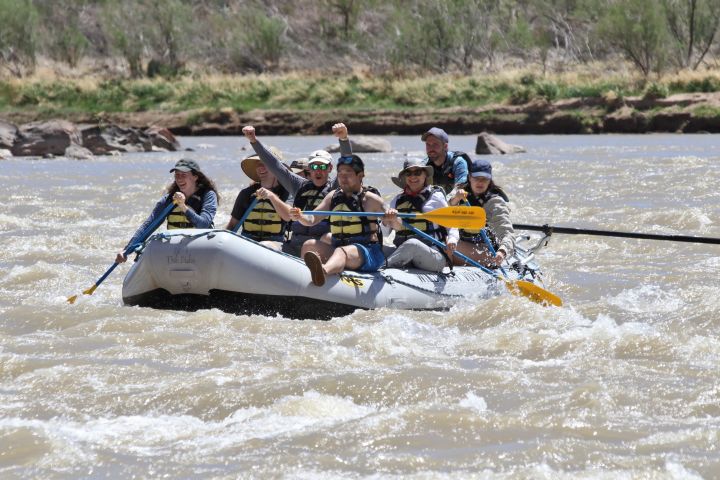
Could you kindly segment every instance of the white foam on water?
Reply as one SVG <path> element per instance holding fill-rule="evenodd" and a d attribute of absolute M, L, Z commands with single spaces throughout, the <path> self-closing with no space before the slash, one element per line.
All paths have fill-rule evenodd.
<path fill-rule="evenodd" d="M 0 285 L 9 286 L 16 286 L 31 284 L 44 280 L 57 277 L 55 272 L 56 266 L 51 265 L 43 261 L 27 266 L 21 266 L 15 265 L 10 270 L 0 281 Z"/>
<path fill-rule="evenodd" d="M 83 421 L 54 418 L 47 420 L 35 420 L 19 418 L 0 418 L 0 431 L 27 427 L 50 441 L 53 446 L 53 454 L 46 460 L 49 465 L 73 465 L 92 463 L 100 450 L 107 450 L 115 453 L 146 457 L 166 456 L 171 453 L 184 452 L 196 461 L 209 455 L 221 454 L 223 449 L 235 447 L 251 439 L 272 439 L 325 428 L 376 413 L 377 408 L 355 404 L 351 399 L 309 391 L 300 396 L 287 396 L 266 407 L 251 407 L 238 410 L 224 420 L 218 422 L 206 421 L 190 415 L 163 415 L 151 416 L 137 415 L 87 419 Z"/>
<path fill-rule="evenodd" d="M 300 396 L 292 395 L 281 398 L 269 406 L 263 407 L 249 407 L 238 410 L 221 422 L 207 424 L 201 435 L 195 435 L 195 439 L 188 442 L 205 451 L 218 453 L 224 449 L 232 447 L 252 439 L 270 439 L 278 437 L 286 437 L 331 427 L 338 424 L 372 415 L 378 411 L 375 407 L 359 405 L 349 398 L 323 394 L 312 390 Z"/>
<path fill-rule="evenodd" d="M 15 228 L 23 228 L 26 223 L 26 218 L 18 216 L 13 216 L 2 213 L 0 213 L 0 230 L 6 233 L 9 230 Z"/>
<path fill-rule="evenodd" d="M 703 480 L 703 477 L 697 473 L 684 467 L 680 462 L 668 460 L 665 464 L 665 469 L 670 475 L 673 480 Z"/>
<path fill-rule="evenodd" d="M 455 347 L 461 340 L 461 335 L 456 327 L 442 327 L 422 322 L 403 313 L 390 313 L 375 324 L 360 324 L 355 327 L 352 334 L 352 343 L 355 343 L 377 355 L 395 357 L 402 359 L 410 359 L 414 357 L 444 359 L 451 355 Z"/>
<path fill-rule="evenodd" d="M 464 399 L 460 400 L 459 406 L 480 412 L 485 412 L 488 410 L 486 400 L 482 397 L 478 397 L 474 392 L 468 391 Z"/>
<path fill-rule="evenodd" d="M 674 312 L 682 307 L 684 302 L 678 295 L 677 291 L 668 292 L 656 285 L 643 285 L 638 287 L 622 291 L 617 296 L 606 299 L 608 304 L 615 306 L 631 313 L 669 313 Z"/>
<path fill-rule="evenodd" d="M 720 434 L 717 429 L 717 422 L 708 421 L 707 426 L 679 429 L 654 433 L 638 441 L 637 444 L 644 448 L 648 447 L 660 449 L 670 447 L 677 449 L 682 448 L 689 450 L 696 448 L 702 449 L 709 448 L 714 448 L 720 440 Z M 699 424 L 705 423 L 702 419 L 697 419 L 694 423 Z"/>

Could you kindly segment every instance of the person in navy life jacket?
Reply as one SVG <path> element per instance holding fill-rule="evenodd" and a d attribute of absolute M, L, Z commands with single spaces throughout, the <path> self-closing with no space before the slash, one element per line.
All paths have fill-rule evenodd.
<path fill-rule="evenodd" d="M 377 219 L 364 216 L 329 215 L 330 232 L 311 245 L 307 241 L 302 248 L 302 256 L 311 273 L 312 282 L 318 286 L 323 286 L 327 275 L 337 274 L 346 269 L 368 272 L 376 271 L 384 264 L 385 258 L 382 251 L 382 242 Z M 361 158 L 356 155 L 342 156 L 338 159 L 337 178 L 339 187 L 329 192 L 314 210 L 340 212 L 385 212 L 383 200 L 375 189 L 363 186 L 364 164 Z M 298 207 L 292 207 L 291 212 L 291 219 L 306 226 L 316 225 L 328 217 L 323 215 L 304 215 Z"/>
<path fill-rule="evenodd" d="M 447 252 L 442 250 L 427 240 L 422 238 L 403 224 L 397 213 L 425 213 L 440 208 L 448 206 L 443 189 L 432 184 L 432 168 L 419 158 L 406 159 L 398 176 L 391 180 L 404 190 L 390 202 L 390 208 L 382 221 L 384 233 L 386 228 L 395 230 L 394 244 L 397 248 L 387 259 L 387 268 L 413 267 L 438 272 L 451 265 L 450 257 L 458 242 L 458 230 L 454 228 L 448 229 L 422 219 L 410 219 L 404 220 L 411 226 L 447 244 Z"/>
<path fill-rule="evenodd" d="M 275 176 L 264 165 L 259 156 L 255 154 L 243 159 L 241 167 L 245 174 L 254 182 L 249 186 L 239 192 L 232 210 L 231 218 L 225 229 L 233 230 L 241 219 L 245 218 L 242 227 L 241 235 L 252 239 L 276 250 L 280 250 L 285 237 L 286 221 L 279 212 L 289 195 L 288 191 L 280 184 Z M 275 157 L 282 158 L 281 152 L 273 147 L 269 147 Z M 252 203 L 254 195 L 259 200 L 249 213 L 245 215 Z"/>
<path fill-rule="evenodd" d="M 458 190 L 448 203 L 452 205 L 467 204 L 482 207 L 486 212 L 488 236 L 493 244 L 496 251 L 495 257 L 490 253 L 481 235 L 480 230 L 460 230 L 460 241 L 458 245 L 458 251 L 478 262 L 491 267 L 500 266 L 507 257 L 513 254 L 515 247 L 515 239 L 513 226 L 510 216 L 510 210 L 506 193 L 493 182 L 492 165 L 484 159 L 477 159 L 472 162 L 469 176 L 470 182 L 464 189 Z M 458 266 L 464 263 L 457 256 L 454 260 Z"/>
<path fill-rule="evenodd" d="M 467 153 L 456 151 L 449 151 L 449 138 L 447 133 L 442 129 L 437 127 L 433 127 L 423 134 L 421 138 L 425 145 L 427 157 L 427 165 L 433 168 L 432 180 L 435 185 L 440 186 L 444 189 L 446 193 L 449 193 L 457 187 L 462 187 L 467 181 L 468 165 L 471 160 Z"/>
<path fill-rule="evenodd" d="M 213 223 L 219 201 L 216 185 L 201 171 L 197 162 L 190 159 L 180 159 L 169 172 L 174 174 L 174 180 L 167 188 L 166 192 L 157 203 L 150 215 L 137 230 L 126 246 L 116 256 L 116 263 L 123 263 L 128 259 L 123 253 L 128 246 L 136 244 L 145 230 L 162 212 L 171 202 L 175 203 L 175 207 L 167 217 L 167 229 L 188 228 L 214 228 Z"/>

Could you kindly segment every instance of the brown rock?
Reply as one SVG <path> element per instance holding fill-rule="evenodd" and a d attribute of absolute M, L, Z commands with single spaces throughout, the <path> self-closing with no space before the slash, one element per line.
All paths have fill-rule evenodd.
<path fill-rule="evenodd" d="M 113 152 L 140 152 L 152 150 L 152 143 L 149 137 L 140 130 L 135 128 L 125 128 L 114 125 L 107 127 L 102 127 L 91 125 L 82 127 L 82 145 L 96 155 L 104 155 Z"/>
<path fill-rule="evenodd" d="M 45 156 L 50 155 L 59 156 L 64 155 L 66 149 L 72 144 L 81 144 L 81 136 L 80 132 L 76 126 L 68 121 L 60 120 L 54 120 L 45 122 L 35 122 L 21 126 L 18 132 L 16 140 L 12 148 L 13 155 L 20 156 Z"/>
<path fill-rule="evenodd" d="M 392 144 L 387 140 L 376 137 L 359 135 L 350 137 L 350 142 L 353 153 L 386 153 L 392 151 Z M 326 150 L 332 153 L 340 151 L 339 146 L 337 143 L 327 147 Z"/>
<path fill-rule="evenodd" d="M 175 136 L 166 128 L 154 126 L 145 130 L 144 134 L 148 136 L 151 142 L 152 146 L 168 151 L 176 151 L 180 149 L 180 145 Z"/>
<path fill-rule="evenodd" d="M 18 128 L 13 124 L 0 120 L 0 149 L 10 150 L 15 142 L 16 138 L 18 134 Z"/>
<path fill-rule="evenodd" d="M 484 132 L 478 134 L 475 152 L 477 154 L 499 154 L 522 153 L 527 151 L 523 147 L 515 145 L 508 144 L 494 136 Z"/>

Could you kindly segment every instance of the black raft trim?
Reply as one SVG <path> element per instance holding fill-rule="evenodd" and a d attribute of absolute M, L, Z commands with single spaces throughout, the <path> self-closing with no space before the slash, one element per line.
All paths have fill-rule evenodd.
<path fill-rule="evenodd" d="M 239 314 L 273 316 L 279 314 L 287 318 L 315 320 L 329 320 L 334 317 L 340 317 L 348 315 L 361 308 L 327 301 L 302 297 L 293 297 L 243 293 L 220 290 L 211 290 L 209 295 L 191 294 L 185 294 L 171 295 L 166 289 L 157 289 L 132 297 L 123 297 L 124 305 L 155 308 L 156 309 L 193 311 L 216 308 L 228 313 Z"/>

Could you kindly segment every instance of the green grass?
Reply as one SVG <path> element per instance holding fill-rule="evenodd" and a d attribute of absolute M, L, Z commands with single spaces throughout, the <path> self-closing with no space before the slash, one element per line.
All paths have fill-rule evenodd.
<path fill-rule="evenodd" d="M 192 110 L 211 112 L 227 108 L 242 112 L 255 109 L 308 110 L 339 109 L 360 109 L 364 110 L 462 107 L 471 108 L 494 104 L 522 104 L 538 99 L 553 101 L 568 98 L 600 98 L 611 92 L 621 97 L 646 93 L 657 94 L 675 93 L 683 91 L 720 91 L 720 81 L 714 77 L 675 81 L 643 88 L 632 80 L 596 80 L 539 78 L 528 74 L 511 78 L 448 75 L 398 79 L 375 77 L 288 74 L 276 76 L 224 76 L 201 78 L 183 77 L 175 79 L 109 80 L 0 81 L 0 111 L 30 111 L 50 115 L 60 115 L 71 112 L 95 114 L 103 113 L 155 111 L 176 112 Z M 193 121 L 202 120 L 197 113 Z"/>
<path fill-rule="evenodd" d="M 715 118 L 720 117 L 720 108 L 707 105 L 702 105 L 692 109 L 692 114 L 697 117 L 708 118 Z"/>

